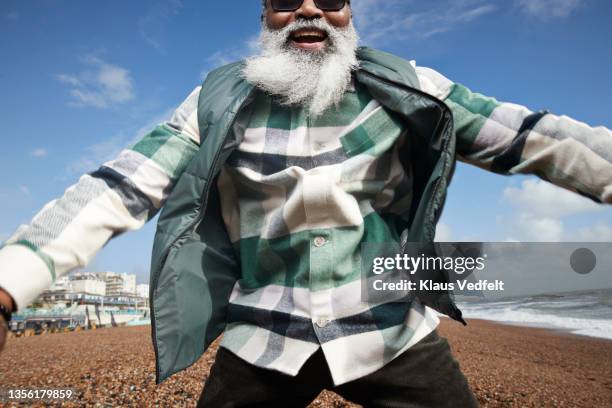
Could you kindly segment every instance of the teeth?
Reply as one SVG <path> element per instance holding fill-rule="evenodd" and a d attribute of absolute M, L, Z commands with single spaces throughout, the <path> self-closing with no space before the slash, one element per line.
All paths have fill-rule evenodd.
<path fill-rule="evenodd" d="M 294 33 L 294 37 L 297 38 L 312 36 L 316 37 L 323 38 L 326 36 L 320 32 L 312 31 L 300 31 L 302 32 Z"/>

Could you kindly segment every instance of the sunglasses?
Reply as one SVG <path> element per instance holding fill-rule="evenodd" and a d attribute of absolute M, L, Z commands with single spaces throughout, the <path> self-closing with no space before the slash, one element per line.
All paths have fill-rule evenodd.
<path fill-rule="evenodd" d="M 271 6 L 274 11 L 279 12 L 285 12 L 294 11 L 300 8 L 304 0 L 271 0 Z M 316 7 L 323 11 L 338 11 L 344 8 L 348 0 L 314 0 Z"/>

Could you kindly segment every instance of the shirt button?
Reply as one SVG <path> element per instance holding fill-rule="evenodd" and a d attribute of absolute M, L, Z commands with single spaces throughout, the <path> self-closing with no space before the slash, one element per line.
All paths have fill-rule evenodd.
<path fill-rule="evenodd" d="M 330 320 L 325 318 L 319 318 L 318 320 L 317 318 L 316 324 L 318 327 L 323 328 L 327 326 L 330 322 Z"/>
<path fill-rule="evenodd" d="M 321 247 L 325 245 L 326 245 L 327 241 L 324 237 L 320 236 L 316 236 L 314 240 L 314 245 L 317 247 Z"/>

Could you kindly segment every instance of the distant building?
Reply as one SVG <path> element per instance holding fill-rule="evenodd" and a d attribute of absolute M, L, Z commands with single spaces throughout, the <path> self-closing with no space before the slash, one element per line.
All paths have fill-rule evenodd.
<path fill-rule="evenodd" d="M 136 285 L 136 275 L 123 273 L 107 272 L 98 273 L 90 272 L 78 272 L 58 278 L 49 289 L 44 291 L 30 306 L 35 307 L 51 308 L 60 305 L 68 306 L 74 303 L 81 304 L 95 304 L 108 306 L 131 307 L 137 306 L 142 307 L 148 307 L 149 285 Z"/>
<path fill-rule="evenodd" d="M 71 289 L 71 281 L 69 276 L 63 276 L 59 278 L 58 278 L 49 289 L 51 291 L 70 291 Z"/>
<path fill-rule="evenodd" d="M 124 294 L 137 295 L 136 275 L 132 274 L 124 274 Z"/>
<path fill-rule="evenodd" d="M 119 296 L 122 292 L 124 287 L 124 283 L 122 277 L 118 274 L 109 272 L 107 273 L 102 273 L 101 275 L 104 279 L 106 283 L 106 296 Z"/>
<path fill-rule="evenodd" d="M 105 296 L 107 289 L 106 282 L 102 279 L 95 273 L 75 273 L 70 278 L 70 286 L 69 291 L 72 292 Z"/>
<path fill-rule="evenodd" d="M 106 283 L 106 296 L 136 296 L 136 276 L 132 274 L 119 273 L 113 272 L 103 272 L 98 274 Z"/>
<path fill-rule="evenodd" d="M 148 299 L 149 297 L 149 291 L 150 289 L 149 284 L 138 284 L 136 288 L 136 292 L 137 296 L 143 298 Z"/>

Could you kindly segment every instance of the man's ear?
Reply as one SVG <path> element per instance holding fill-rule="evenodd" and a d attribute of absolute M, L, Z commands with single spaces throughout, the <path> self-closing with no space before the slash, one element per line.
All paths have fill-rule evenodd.
<path fill-rule="evenodd" d="M 265 18 L 265 14 L 267 9 L 267 0 L 262 0 L 262 9 L 260 17 L 262 24 Z"/>

